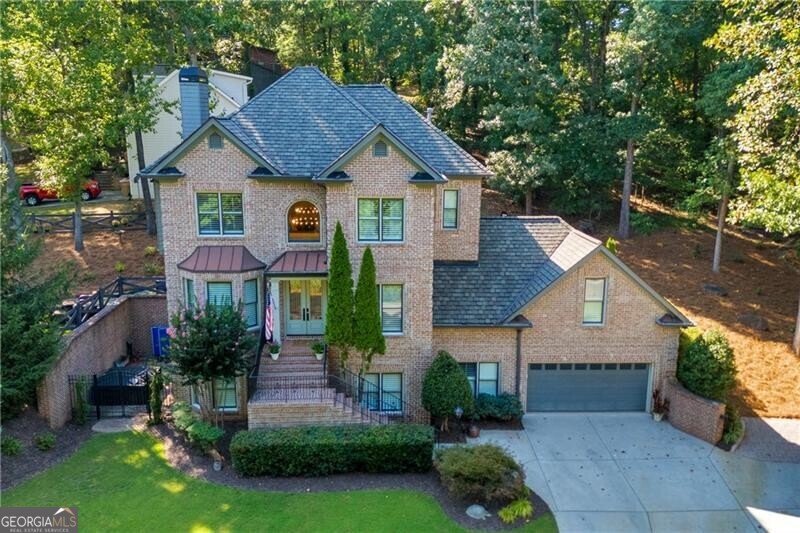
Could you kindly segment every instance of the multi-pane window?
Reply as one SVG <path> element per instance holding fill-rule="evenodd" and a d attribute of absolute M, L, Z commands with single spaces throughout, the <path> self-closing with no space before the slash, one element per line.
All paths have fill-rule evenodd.
<path fill-rule="evenodd" d="M 214 381 L 212 389 L 214 398 L 214 408 L 220 410 L 235 411 L 238 407 L 238 403 L 236 391 L 236 384 L 235 379 L 229 379 L 227 380 L 219 379 Z M 199 408 L 201 403 L 199 394 L 196 386 L 192 386 L 191 391 L 191 400 L 193 405 Z"/>
<path fill-rule="evenodd" d="M 208 138 L 208 144 L 210 149 L 223 149 L 223 140 L 220 135 L 216 133 L 212 133 Z"/>
<path fill-rule="evenodd" d="M 455 189 L 448 189 L 443 191 L 443 207 L 442 220 L 443 228 L 448 229 L 456 229 L 458 226 L 458 209 L 459 191 Z"/>
<path fill-rule="evenodd" d="M 258 279 L 244 280 L 243 306 L 245 322 L 248 328 L 253 328 L 258 326 L 258 317 L 259 313 L 258 298 Z"/>
<path fill-rule="evenodd" d="M 233 304 L 232 291 L 232 286 L 231 282 L 207 282 L 207 301 L 214 306 L 229 306 Z"/>
<path fill-rule="evenodd" d="M 380 285 L 379 289 L 382 330 L 385 333 L 402 333 L 403 329 L 403 300 L 402 296 L 403 290 L 403 285 Z"/>
<path fill-rule="evenodd" d="M 194 286 L 194 280 L 186 278 L 184 280 L 185 304 L 187 309 L 191 309 L 195 308 L 197 303 L 195 291 Z"/>
<path fill-rule="evenodd" d="M 196 193 L 198 220 L 198 231 L 200 235 L 243 235 L 244 231 L 242 194 L 237 193 Z"/>
<path fill-rule="evenodd" d="M 403 199 L 360 198 L 358 202 L 358 241 L 374 241 L 397 242 L 403 240 L 403 224 L 404 206 Z"/>
<path fill-rule="evenodd" d="M 474 395 L 483 394 L 498 395 L 499 371 L 499 363 L 460 363 L 461 368 L 465 373 L 469 382 Z"/>
<path fill-rule="evenodd" d="M 398 411 L 402 410 L 402 373 L 368 373 L 364 375 L 365 384 L 363 394 L 363 402 L 370 410 L 381 411 Z"/>
<path fill-rule="evenodd" d="M 583 315 L 583 324 L 604 324 L 606 288 L 606 280 L 603 278 L 587 278 L 585 281 L 585 293 Z"/>

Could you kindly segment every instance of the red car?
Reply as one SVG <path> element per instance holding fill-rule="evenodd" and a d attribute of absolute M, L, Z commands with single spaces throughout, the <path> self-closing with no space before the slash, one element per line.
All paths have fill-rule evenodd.
<path fill-rule="evenodd" d="M 56 191 L 39 187 L 38 185 L 30 183 L 26 183 L 21 185 L 19 192 L 19 198 L 25 202 L 28 206 L 34 206 L 45 200 L 51 200 L 58 199 Z M 97 181 L 93 180 L 88 180 L 84 186 L 81 193 L 81 200 L 86 201 L 94 199 L 100 196 L 101 190 Z"/>

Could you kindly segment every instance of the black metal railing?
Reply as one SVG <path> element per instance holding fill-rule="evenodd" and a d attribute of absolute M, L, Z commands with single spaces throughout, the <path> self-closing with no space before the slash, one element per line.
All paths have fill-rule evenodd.
<path fill-rule="evenodd" d="M 119 368 L 115 367 L 102 374 L 80 375 L 68 375 L 68 381 L 73 414 L 77 418 L 81 417 L 93 416 L 99 419 L 103 417 L 126 416 L 138 412 L 150 412 L 149 398 L 150 386 L 149 370 L 147 366 L 140 365 Z"/>
<path fill-rule="evenodd" d="M 166 294 L 166 283 L 164 277 L 119 277 L 110 283 L 101 287 L 91 295 L 79 295 L 63 315 L 61 326 L 63 332 L 74 329 L 78 327 L 107 306 L 110 300 L 125 295 L 146 292 L 152 292 L 160 294 Z"/>

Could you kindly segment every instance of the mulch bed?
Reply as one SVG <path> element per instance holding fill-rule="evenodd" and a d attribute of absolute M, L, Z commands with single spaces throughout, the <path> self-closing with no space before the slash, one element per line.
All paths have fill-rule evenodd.
<path fill-rule="evenodd" d="M 238 429 L 243 429 L 243 425 L 226 423 L 226 434 L 219 447 L 226 461 L 223 469 L 218 472 L 213 470 L 213 459 L 191 447 L 181 433 L 175 430 L 170 423 L 148 428 L 153 435 L 164 443 L 166 456 L 170 465 L 188 475 L 214 483 L 244 489 L 272 492 L 306 493 L 323 492 L 344 492 L 381 489 L 403 489 L 420 491 L 434 497 L 448 516 L 462 527 L 490 530 L 513 529 L 520 526 L 521 522 L 510 525 L 504 524 L 496 515 L 501 506 L 487 507 L 492 516 L 484 520 L 472 519 L 465 514 L 465 510 L 472 502 L 465 502 L 451 496 L 441 484 L 435 472 L 420 474 L 369 474 L 361 473 L 343 474 L 320 477 L 290 477 L 286 478 L 262 477 L 239 477 L 230 463 L 228 448 L 232 436 Z M 540 497 L 532 492 L 530 497 L 534 510 L 533 520 L 551 511 Z"/>
<path fill-rule="evenodd" d="M 460 431 L 457 423 L 450 423 L 450 432 L 441 432 L 438 434 L 439 442 L 446 444 L 462 444 L 467 442 L 466 438 L 466 434 L 470 425 L 475 424 L 481 430 L 523 430 L 522 420 L 515 420 L 506 422 L 493 420 L 481 420 L 475 422 L 463 423 L 462 431 Z"/>
<path fill-rule="evenodd" d="M 2 475 L 0 481 L 0 487 L 5 491 L 25 481 L 35 475 L 61 462 L 73 454 L 83 442 L 92 436 L 92 425 L 89 420 L 85 425 L 81 426 L 70 423 L 57 430 L 52 430 L 43 418 L 39 416 L 34 409 L 29 408 L 17 417 L 3 424 L 2 433 L 4 437 L 10 436 L 19 439 L 22 443 L 22 452 L 16 456 L 2 456 Z M 53 433 L 56 437 L 56 444 L 53 449 L 46 451 L 40 451 L 35 444 L 35 436 L 46 433 Z"/>

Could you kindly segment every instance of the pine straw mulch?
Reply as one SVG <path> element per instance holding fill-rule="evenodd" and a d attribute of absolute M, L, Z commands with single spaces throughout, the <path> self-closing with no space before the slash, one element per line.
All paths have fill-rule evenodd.
<path fill-rule="evenodd" d="M 776 242 L 765 236 L 732 227 L 727 230 L 723 243 L 722 265 L 720 274 L 712 274 L 711 267 L 715 236 L 715 220 L 711 217 L 700 218 L 695 225 L 682 213 L 650 201 L 639 200 L 633 205 L 634 210 L 647 213 L 666 222 L 666 226 L 649 235 L 636 235 L 618 245 L 619 257 L 659 293 L 668 299 L 703 329 L 716 328 L 725 333 L 735 351 L 739 373 L 733 401 L 745 416 L 800 418 L 800 358 L 794 355 L 791 348 L 800 288 L 800 259 L 793 243 Z M 498 192 L 484 189 L 482 211 L 484 215 L 496 215 L 503 209 L 512 215 L 522 213 L 520 207 Z M 595 225 L 594 235 L 602 240 L 615 234 L 617 213 L 612 210 Z M 755 331 L 737 322 L 737 316 L 754 312 L 769 321 L 769 331 Z M 708 282 L 727 288 L 728 296 L 721 297 L 705 293 L 702 286 Z M 556 214 L 551 210 L 537 205 L 534 214 Z M 580 217 L 565 217 L 574 226 Z"/>

